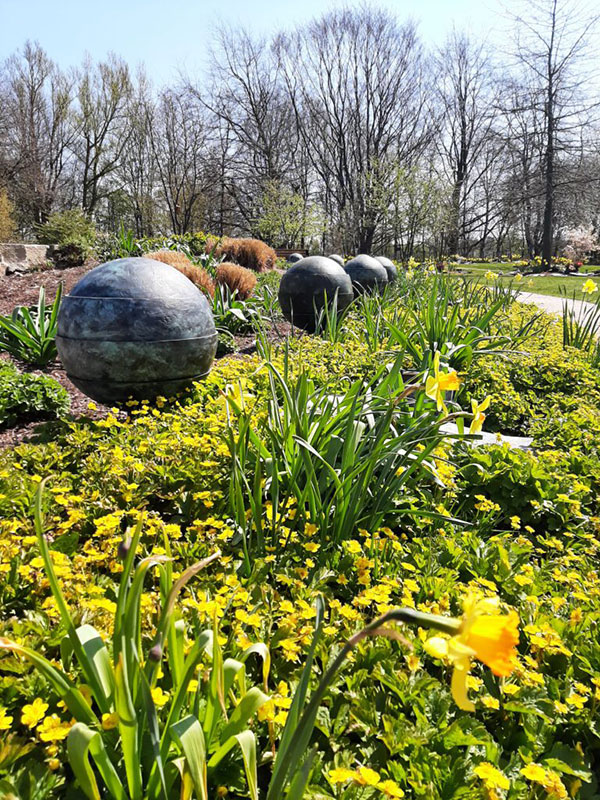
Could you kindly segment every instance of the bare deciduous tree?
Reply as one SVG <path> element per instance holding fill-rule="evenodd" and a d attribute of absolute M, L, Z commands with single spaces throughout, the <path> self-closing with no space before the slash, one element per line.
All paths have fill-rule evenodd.
<path fill-rule="evenodd" d="M 69 202 L 66 193 L 70 175 L 68 171 L 69 151 L 73 141 L 72 114 L 72 80 L 59 70 L 39 45 L 27 42 L 22 51 L 9 58 L 3 69 L 1 94 L 0 165 L 2 181 L 11 186 L 11 193 L 20 219 L 26 229 L 43 222 L 59 203 Z"/>
<path fill-rule="evenodd" d="M 543 209 L 541 253 L 543 265 L 550 266 L 555 246 L 557 175 L 559 162 L 573 146 L 579 146 L 579 134 L 596 102 L 586 96 L 583 63 L 590 34 L 599 17 L 587 13 L 583 5 L 575 0 L 533 0 L 527 3 L 527 12 L 514 14 L 512 19 L 516 34 L 516 53 L 519 71 L 525 78 L 525 91 L 523 97 L 514 110 L 518 113 L 524 104 L 536 120 L 537 128 L 542 130 L 543 144 L 541 167 L 543 186 Z"/>
<path fill-rule="evenodd" d="M 80 199 L 83 210 L 90 215 L 94 212 L 99 202 L 110 190 L 107 179 L 117 168 L 131 132 L 127 124 L 127 109 L 131 96 L 131 83 L 128 66 L 123 60 L 111 55 L 107 61 L 94 66 L 88 58 L 79 72 L 76 90 L 78 107 L 76 116 L 77 136 L 73 147 L 78 160 L 81 192 Z"/>

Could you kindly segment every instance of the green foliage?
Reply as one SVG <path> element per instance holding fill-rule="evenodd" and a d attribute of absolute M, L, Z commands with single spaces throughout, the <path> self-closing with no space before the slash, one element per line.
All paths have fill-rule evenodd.
<path fill-rule="evenodd" d="M 528 352 L 517 352 L 506 354 L 500 359 L 490 357 L 474 363 L 465 377 L 460 399 L 464 406 L 472 399 L 491 395 L 491 407 L 485 424 L 488 430 L 519 434 L 530 432 L 535 424 L 537 431 L 545 420 L 551 424 L 558 419 L 563 419 L 568 408 L 582 401 L 591 403 L 600 409 L 600 374 L 578 350 L 571 348 L 564 350 L 560 342 L 558 331 L 554 328 L 549 330 L 545 336 L 528 340 Z"/>
<path fill-rule="evenodd" d="M 99 260 L 104 261 L 131 256 L 141 256 L 145 253 L 163 249 L 176 250 L 184 253 L 193 261 L 201 264 L 206 267 L 207 249 L 209 253 L 218 242 L 216 238 L 202 232 L 165 236 L 136 238 L 133 231 L 127 230 L 122 226 L 117 234 L 104 235 L 96 240 L 94 249 Z"/>
<path fill-rule="evenodd" d="M 58 266 L 63 267 L 76 266 L 84 262 L 91 252 L 97 237 L 97 233 L 93 222 L 79 208 L 51 214 L 46 223 L 36 226 L 37 239 L 42 243 L 56 246 L 53 257 Z"/>
<path fill-rule="evenodd" d="M 390 367 L 381 367 L 369 382 L 357 381 L 347 387 L 342 395 L 332 395 L 329 388 L 318 389 L 304 371 L 295 379 L 269 364 L 270 390 L 266 416 L 257 430 L 253 424 L 254 410 L 242 392 L 228 396 L 228 404 L 236 414 L 239 432 L 230 431 L 229 441 L 232 463 L 230 494 L 231 510 L 242 538 L 247 568 L 252 552 L 279 551 L 279 535 L 275 525 L 265 530 L 262 524 L 265 502 L 273 509 L 273 521 L 293 507 L 293 521 L 289 521 L 290 534 L 312 520 L 321 532 L 320 547 L 336 547 L 366 525 L 378 527 L 403 512 L 398 498 L 419 483 L 423 470 L 434 470 L 428 459 L 444 437 L 438 430 L 439 415 L 421 392 L 413 403 L 409 402 L 418 387 L 405 385 L 401 376 L 403 357 L 401 353 Z"/>
<path fill-rule="evenodd" d="M 0 427 L 10 427 L 16 424 L 39 419 L 58 418 L 64 416 L 68 412 L 70 404 L 68 393 L 58 382 L 48 376 L 19 373 L 10 363 L 0 361 Z"/>
<path fill-rule="evenodd" d="M 8 353 L 14 357 L 30 365 L 43 367 L 55 359 L 57 355 L 56 344 L 57 320 L 62 296 L 62 284 L 60 284 L 54 300 L 50 306 L 46 305 L 44 288 L 40 287 L 37 307 L 17 306 L 10 316 L 0 316 L 0 350 Z"/>
<path fill-rule="evenodd" d="M 307 203 L 303 197 L 278 181 L 273 180 L 268 182 L 261 199 L 261 214 L 256 223 L 256 230 L 259 237 L 272 246 L 286 248 L 298 246 L 300 242 L 311 240 L 322 236 L 326 228 L 325 214 L 316 204 Z"/>
<path fill-rule="evenodd" d="M 185 630 L 175 607 L 181 590 L 198 572 L 220 557 L 218 552 L 191 566 L 175 580 L 168 555 L 134 561 L 142 532 L 142 516 L 134 531 L 127 533 L 123 543 L 123 572 L 117 595 L 112 648 L 90 624 L 77 627 L 59 583 L 43 529 L 41 488 L 36 495 L 35 527 L 37 541 L 46 574 L 66 634 L 61 644 L 63 671 L 31 649 L 7 639 L 0 640 L 0 649 L 26 658 L 48 681 L 74 718 L 66 741 L 69 763 L 83 793 L 91 800 L 100 798 L 96 770 L 110 795 L 118 800 L 151 800 L 171 797 L 178 787 L 191 783 L 198 798 L 208 798 L 209 784 L 221 763 L 233 748 L 240 747 L 251 797 L 256 797 L 256 742 L 249 725 L 250 719 L 269 698 L 259 687 L 247 688 L 245 661 L 255 653 L 263 662 L 262 676 L 266 686 L 271 658 L 265 644 L 249 647 L 238 660 L 223 658 L 216 623 L 212 629 L 196 633 L 193 642 L 186 643 Z M 150 569 L 158 567 L 163 604 L 149 650 L 144 652 L 141 641 L 146 638 L 141 610 L 144 581 Z M 68 666 L 74 657 L 94 698 L 92 707 L 68 675 Z M 207 680 L 200 682 L 193 677 L 207 654 L 211 665 Z M 193 678 L 197 688 L 189 690 Z"/>
<path fill-rule="evenodd" d="M 593 360 L 596 360 L 595 353 L 599 352 L 599 346 L 597 340 L 600 333 L 600 298 L 591 308 L 586 304 L 579 305 L 579 311 L 575 311 L 575 292 L 573 292 L 570 304 L 566 289 L 561 293 L 564 298 L 562 315 L 563 329 L 563 347 L 573 347 L 593 355 Z"/>
<path fill-rule="evenodd" d="M 128 583 L 128 597 L 140 596 L 136 644 L 126 652 L 142 654 L 127 675 L 137 676 L 151 667 L 148 655 L 155 644 L 168 590 L 191 566 L 221 549 L 220 562 L 194 576 L 182 589 L 164 643 L 158 686 L 167 698 L 154 717 L 142 680 L 132 700 L 136 714 L 120 702 L 123 724 L 133 719 L 140 736 L 123 738 L 121 729 L 103 730 L 98 701 L 80 711 L 97 719 L 87 732 L 71 724 L 72 711 L 62 708 L 56 686 L 7 653 L 0 660 L 0 790 L 26 800 L 82 796 L 91 771 L 102 786 L 97 760 L 101 739 L 123 787 L 141 770 L 143 787 L 157 760 L 151 744 L 163 735 L 181 677 L 181 631 L 184 661 L 216 619 L 223 654 L 240 663 L 249 647 L 266 643 L 270 656 L 267 688 L 257 652 L 245 660 L 246 684 L 270 697 L 245 726 L 255 739 L 257 797 L 357 800 L 401 796 L 439 800 L 490 795 L 481 776 L 490 764 L 510 783 L 498 796 L 521 800 L 550 794 L 522 773 L 526 764 L 537 763 L 563 796 L 591 800 L 599 792 L 600 750 L 596 720 L 600 695 L 599 598 L 600 384 L 586 352 L 563 347 L 561 326 L 505 299 L 461 369 L 462 388 L 453 405 L 469 420 L 471 403 L 492 395 L 483 430 L 527 432 L 535 439 L 529 453 L 500 445 L 472 447 L 440 434 L 439 418 L 412 357 L 390 339 L 388 320 L 424 318 L 434 276 L 409 268 L 382 300 L 354 304 L 334 340 L 296 334 L 281 346 L 258 323 L 259 355 L 218 360 L 207 378 L 175 401 L 130 405 L 128 414 L 56 426 L 52 441 L 0 452 L 0 634 L 64 670 L 80 694 L 95 691 L 93 674 L 62 639 L 70 630 L 44 577 L 30 514 L 40 478 L 50 478 L 44 497 L 44 538 L 76 631 L 91 625 L 105 643 L 114 674 L 113 643 L 124 631 L 113 621 L 134 618 L 118 612 L 123 545 L 144 515 L 137 551 L 138 565 L 153 563 L 145 578 Z M 396 606 L 459 617 L 465 596 L 475 591 L 516 609 L 521 619 L 518 665 L 509 678 L 474 665 L 469 691 L 476 712 L 464 713 L 452 702 L 448 667 L 423 649 L 423 632 L 404 626 L 378 638 L 359 638 L 370 623 Z M 180 779 L 169 766 L 186 761 L 189 792 L 202 772 L 203 753 L 194 718 L 205 732 L 208 703 L 222 675 L 206 649 L 187 700 L 162 761 L 167 784 L 179 796 Z M 210 798 L 226 786 L 231 797 L 254 797 L 254 761 L 249 736 L 241 737 L 212 773 L 206 756 Z M 470 295 L 458 285 L 450 290 L 465 326 L 447 330 L 443 364 L 451 352 L 452 336 L 471 336 L 468 319 L 481 320 L 487 302 L 480 290 Z M 245 691 L 235 679 L 211 743 L 216 748 Z M 30 728 L 22 710 L 37 697 L 49 705 L 42 721 Z M 486 350 L 504 339 L 500 354 Z M 315 598 L 323 596 L 326 604 L 315 612 Z M 266 316 L 269 298 L 258 303 Z"/>

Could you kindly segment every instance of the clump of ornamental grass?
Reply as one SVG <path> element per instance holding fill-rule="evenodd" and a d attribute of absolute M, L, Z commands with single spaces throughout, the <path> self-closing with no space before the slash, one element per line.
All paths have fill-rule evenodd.
<path fill-rule="evenodd" d="M 211 239 L 207 240 L 206 249 L 207 253 L 213 252 L 214 256 L 223 258 L 227 261 L 234 262 L 255 272 L 265 272 L 275 267 L 277 258 L 275 251 L 262 241 L 250 238 L 238 238 L 224 237 L 215 247 L 215 241 Z"/>
<path fill-rule="evenodd" d="M 216 272 L 216 282 L 221 285 L 226 285 L 232 293 L 236 293 L 238 298 L 242 300 L 248 299 L 253 293 L 257 283 L 256 275 L 250 270 L 232 263 L 224 262 L 217 267 Z"/>
<path fill-rule="evenodd" d="M 196 265 L 184 254 L 178 251 L 168 250 L 163 250 L 147 253 L 146 257 L 159 261 L 175 268 L 184 275 L 202 291 L 214 298 L 215 286 L 214 282 L 206 270 L 201 267 Z"/>

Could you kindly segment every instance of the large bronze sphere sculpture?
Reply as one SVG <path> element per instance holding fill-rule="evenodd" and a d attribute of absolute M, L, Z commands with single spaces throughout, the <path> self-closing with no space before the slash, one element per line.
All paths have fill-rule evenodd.
<path fill-rule="evenodd" d="M 350 279 L 343 269 L 335 262 L 328 258 L 320 256 L 312 256 L 303 259 L 285 272 L 281 280 L 278 297 L 284 317 L 295 325 L 313 333 L 318 323 L 319 313 L 327 303 L 328 310 L 332 308 L 337 292 L 337 309 L 338 313 L 352 303 L 353 291 Z"/>
<path fill-rule="evenodd" d="M 341 266 L 343 267 L 345 263 L 343 258 L 341 255 L 337 254 L 332 254 L 327 257 L 333 260 Z"/>
<path fill-rule="evenodd" d="M 288 263 L 292 263 L 293 264 L 298 262 L 304 258 L 300 253 L 293 253 L 289 255 L 288 254 L 287 261 Z"/>
<path fill-rule="evenodd" d="M 69 378 L 82 392 L 102 403 L 119 404 L 131 397 L 139 400 L 172 395 L 194 380 L 207 375 L 213 361 L 217 344 L 217 334 L 208 301 L 199 289 L 181 273 L 164 263 L 149 258 L 123 258 L 100 265 L 85 275 L 62 301 L 58 319 L 57 350 Z"/>
<path fill-rule="evenodd" d="M 362 254 L 355 257 L 345 264 L 344 268 L 351 280 L 355 295 L 365 292 L 370 293 L 382 289 L 388 282 L 387 272 L 380 262 L 367 254 Z"/>
<path fill-rule="evenodd" d="M 388 282 L 392 283 L 397 280 L 397 269 L 393 262 L 388 258 L 384 256 L 376 256 L 375 259 L 385 268 L 388 278 Z"/>

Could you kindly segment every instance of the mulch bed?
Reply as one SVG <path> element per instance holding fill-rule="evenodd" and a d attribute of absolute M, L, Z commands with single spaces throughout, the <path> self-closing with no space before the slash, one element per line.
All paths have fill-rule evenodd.
<path fill-rule="evenodd" d="M 62 281 L 65 294 L 98 262 L 89 262 L 85 265 L 61 270 L 53 269 L 36 272 L 0 276 L 0 314 L 10 314 L 16 305 L 33 305 L 37 303 L 40 287 L 45 287 L 47 304 L 53 300 L 59 285 Z M 106 417 L 111 408 L 96 403 L 96 409 L 89 409 L 90 399 L 75 387 L 69 380 L 60 362 L 56 361 L 50 364 L 43 370 L 32 369 L 19 363 L 17 365 L 21 371 L 27 371 L 33 374 L 44 374 L 56 379 L 68 392 L 71 399 L 71 418 L 76 419 L 80 418 L 99 419 Z M 0 449 L 36 439 L 44 425 L 51 424 L 56 421 L 42 423 L 38 420 L 29 422 L 6 429 L 0 429 Z M 242 358 L 256 351 L 255 337 L 250 335 L 236 337 L 237 351 L 228 357 Z M 269 339 L 274 342 L 282 340 L 291 330 L 291 326 L 286 322 L 281 322 L 269 332 Z M 0 357 L 11 358 L 4 353 Z"/>
<path fill-rule="evenodd" d="M 46 304 L 50 303 L 54 299 L 60 283 L 64 283 L 64 293 L 68 292 L 85 274 L 99 262 L 89 262 L 84 265 L 65 269 L 50 269 L 42 271 L 8 275 L 0 275 L 0 314 L 10 314 L 16 305 L 37 305 L 39 290 L 43 285 L 46 295 Z"/>

